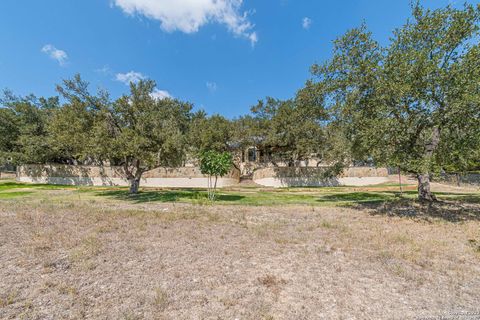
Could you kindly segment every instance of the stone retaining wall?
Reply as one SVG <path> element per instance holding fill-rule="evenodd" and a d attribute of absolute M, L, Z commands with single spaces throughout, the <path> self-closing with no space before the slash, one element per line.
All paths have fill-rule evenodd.
<path fill-rule="evenodd" d="M 128 186 L 128 181 L 125 177 L 123 167 L 74 166 L 70 165 L 49 164 L 47 165 L 25 165 L 17 167 L 17 180 L 21 182 L 51 184 L 74 185 L 111 186 Z M 170 187 L 187 188 L 194 187 L 203 188 L 207 186 L 207 177 L 201 173 L 199 167 L 182 167 L 178 168 L 157 168 L 146 172 L 142 175 L 141 186 L 154 187 Z M 224 187 L 238 184 L 240 176 L 239 170 L 233 169 L 227 176 L 218 179 L 217 187 Z"/>
<path fill-rule="evenodd" d="M 16 173 L 14 172 L 0 172 L 0 179 L 15 179 L 16 177 Z"/>
<path fill-rule="evenodd" d="M 343 185 L 350 186 L 362 186 L 379 184 L 384 183 L 389 181 L 387 168 L 361 167 L 353 167 L 345 169 L 340 175 L 330 178 L 325 178 L 325 172 L 330 168 L 324 167 L 275 167 L 271 168 L 258 169 L 254 172 L 253 177 L 254 182 L 261 185 L 270 187 L 319 186 L 339 186 Z"/>
<path fill-rule="evenodd" d="M 434 181 L 451 185 L 471 187 L 480 187 L 480 173 L 468 173 L 464 174 L 442 174 L 438 177 L 434 177 L 433 180 Z"/>

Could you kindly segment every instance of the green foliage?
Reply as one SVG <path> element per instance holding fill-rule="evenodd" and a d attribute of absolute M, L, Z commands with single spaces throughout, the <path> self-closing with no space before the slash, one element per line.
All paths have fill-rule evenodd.
<path fill-rule="evenodd" d="M 95 156 L 91 138 L 92 134 L 92 129 L 95 123 L 95 114 L 89 110 L 81 101 L 74 100 L 66 104 L 56 112 L 49 126 L 49 131 L 51 135 L 52 146 L 57 153 L 62 154 L 65 158 L 70 159 L 74 163 L 81 163 Z"/>
<path fill-rule="evenodd" d="M 56 160 L 59 156 L 52 150 L 48 136 L 48 132 L 47 128 L 53 114 L 58 107 L 58 98 L 49 98 L 51 99 L 39 98 L 39 99 L 32 95 L 25 97 L 20 97 L 13 95 L 10 91 L 5 91 L 3 97 L 0 101 L 3 106 L 0 110 L 0 161 L 4 162 L 7 159 L 15 164 L 28 162 L 31 163 L 43 163 Z"/>
<path fill-rule="evenodd" d="M 229 144 L 232 140 L 232 123 L 227 119 L 220 115 L 215 115 L 208 117 L 202 110 L 193 115 L 189 133 L 189 140 L 194 154 L 198 154 L 208 150 L 213 150 L 221 152 L 229 150 L 230 148 Z"/>
<path fill-rule="evenodd" d="M 149 80 L 144 80 L 130 84 L 130 95 L 125 95 L 112 102 L 105 92 L 100 92 L 96 95 L 91 95 L 88 91 L 88 84 L 77 75 L 74 79 L 65 81 L 58 89 L 69 102 L 55 116 L 51 129 L 56 148 L 60 149 L 71 157 L 82 160 L 91 159 L 97 162 L 106 162 L 123 166 L 127 178 L 131 183 L 130 193 L 137 193 L 141 177 L 144 172 L 160 166 L 178 166 L 184 163 L 187 141 L 186 136 L 191 116 L 191 105 L 174 99 L 156 99 L 152 95 L 156 82 Z"/>
<path fill-rule="evenodd" d="M 0 165 L 8 162 L 11 157 L 11 153 L 15 150 L 15 143 L 18 138 L 19 134 L 19 129 L 17 123 L 17 119 L 15 114 L 13 110 L 5 108 L 1 108 L 0 111 Z"/>
<path fill-rule="evenodd" d="M 455 9 L 450 6 L 435 10 L 427 10 L 416 4 L 413 8 L 413 18 L 394 32 L 390 45 L 384 48 L 374 41 L 365 26 L 351 30 L 335 42 L 333 58 L 322 66 L 314 65 L 312 70 L 317 79 L 317 85 L 323 88 L 325 100 L 332 115 L 332 125 L 342 127 L 353 159 L 373 159 L 377 164 L 398 167 L 405 171 L 417 174 L 419 178 L 419 195 L 421 199 L 432 200 L 428 177 L 433 172 L 444 170 L 466 170 L 478 161 L 480 113 L 480 95 L 478 81 L 480 74 L 480 59 L 478 43 L 478 33 L 480 17 L 480 6 L 465 5 L 464 9 Z"/>
<path fill-rule="evenodd" d="M 272 162 L 281 161 L 286 162 L 293 166 L 298 161 L 307 160 L 320 155 L 323 149 L 324 133 L 321 122 L 327 119 L 327 115 L 323 107 L 323 103 L 322 99 L 317 98 L 312 88 L 308 86 L 298 93 L 296 99 L 283 101 L 268 97 L 265 101 L 260 101 L 256 106 L 252 107 L 252 112 L 257 119 L 261 129 L 257 133 L 258 140 L 255 145 L 261 145 L 267 152 L 270 156 Z"/>
<path fill-rule="evenodd" d="M 200 169 L 202 173 L 208 175 L 208 196 L 210 200 L 214 200 L 217 185 L 217 181 L 218 177 L 222 177 L 229 173 L 233 165 L 233 161 L 231 153 L 226 152 L 218 152 L 213 150 L 209 150 L 202 153 L 200 157 Z"/>
<path fill-rule="evenodd" d="M 253 115 L 246 115 L 238 118 L 234 120 L 232 124 L 233 128 L 232 137 L 232 141 L 235 148 L 240 150 L 249 147 L 254 146 L 261 142 L 262 138 L 265 133 L 265 127 L 267 124 L 267 120 L 252 116 Z"/>
<path fill-rule="evenodd" d="M 226 175 L 231 170 L 232 164 L 232 157 L 230 153 L 226 152 L 222 152 L 222 153 L 211 150 L 202 153 L 200 159 L 200 169 L 203 174 L 214 176 L 218 176 L 222 177 Z"/>
<path fill-rule="evenodd" d="M 374 107 L 376 100 L 374 88 L 378 77 L 377 73 L 380 67 L 383 56 L 382 51 L 377 42 L 373 41 L 370 33 L 366 31 L 366 26 L 362 24 L 361 28 L 352 29 L 334 42 L 334 53 L 331 60 L 322 65 L 312 65 L 312 73 L 317 77 L 318 94 L 323 95 L 326 107 L 332 119 L 328 126 L 329 139 L 326 141 L 334 147 L 333 157 L 337 156 L 337 161 L 366 160 L 370 155 L 370 148 L 365 144 L 370 142 L 371 134 L 366 131 L 375 126 L 374 121 L 370 121 L 370 115 L 375 114 Z"/>
<path fill-rule="evenodd" d="M 141 81 L 137 84 L 131 84 L 131 94 L 120 98 L 113 104 L 113 108 L 105 112 L 100 130 L 109 130 L 102 137 L 109 137 L 111 144 L 105 151 L 106 158 L 117 158 L 140 162 L 139 166 L 148 169 L 158 166 L 177 166 L 183 164 L 186 142 L 185 135 L 187 131 L 192 105 L 171 99 L 155 99 L 151 95 L 155 86 L 154 81 Z"/>

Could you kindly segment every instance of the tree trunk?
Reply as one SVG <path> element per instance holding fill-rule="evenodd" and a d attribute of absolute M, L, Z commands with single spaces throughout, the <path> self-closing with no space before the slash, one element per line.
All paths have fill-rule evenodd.
<path fill-rule="evenodd" d="M 131 179 L 130 180 L 130 186 L 129 193 L 132 194 L 137 194 L 139 190 L 140 182 L 140 177 L 135 177 Z"/>
<path fill-rule="evenodd" d="M 418 184 L 418 197 L 421 202 L 433 202 L 437 200 L 435 196 L 432 193 L 430 187 L 430 175 L 425 172 L 417 174 Z M 426 145 L 425 150 L 425 155 L 429 160 L 433 158 L 434 153 L 438 146 L 440 142 L 440 130 L 438 127 L 434 127 L 433 129 L 431 141 Z"/>
<path fill-rule="evenodd" d="M 214 184 L 213 189 L 213 200 L 215 200 L 216 191 L 217 185 L 218 176 L 215 176 Z"/>
<path fill-rule="evenodd" d="M 430 187 L 430 177 L 428 173 L 424 174 L 419 174 L 417 175 L 418 183 L 418 196 L 420 201 L 425 202 L 433 202 L 437 200 L 435 196 L 435 195 L 432 194 Z"/>
<path fill-rule="evenodd" d="M 142 175 L 145 171 L 150 170 L 147 168 L 141 168 L 140 163 L 141 161 L 137 159 L 129 160 L 126 156 L 125 160 L 124 165 L 125 174 L 130 184 L 129 194 L 136 194 L 139 192 L 140 182 Z"/>
<path fill-rule="evenodd" d="M 401 178 L 401 170 L 399 166 L 398 170 L 398 174 L 400 189 L 400 194 L 403 195 L 402 181 Z"/>
<path fill-rule="evenodd" d="M 208 199 L 211 200 L 212 200 L 212 176 L 210 175 L 208 175 L 208 189 L 207 187 L 208 195 Z"/>

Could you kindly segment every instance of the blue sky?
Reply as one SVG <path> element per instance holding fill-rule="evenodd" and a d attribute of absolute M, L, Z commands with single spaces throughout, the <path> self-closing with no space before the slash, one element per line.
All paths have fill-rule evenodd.
<path fill-rule="evenodd" d="M 0 89 L 8 88 L 19 94 L 33 93 L 39 96 L 56 95 L 55 84 L 78 73 L 92 84 L 90 89 L 107 88 L 115 98 L 128 91 L 125 81 L 146 77 L 157 81 L 157 96 L 171 96 L 192 102 L 196 109 L 205 109 L 209 114 L 220 113 L 228 117 L 234 117 L 248 112 L 251 105 L 265 96 L 288 98 L 294 95 L 309 76 L 309 66 L 327 59 L 331 55 L 332 41 L 347 30 L 365 21 L 377 40 L 385 44 L 393 29 L 403 24 L 410 14 L 409 0 L 344 0 L 340 1 L 300 0 L 184 0 L 1 0 L 0 5 Z M 428 7 L 445 6 L 450 0 L 431 0 L 422 2 Z"/>

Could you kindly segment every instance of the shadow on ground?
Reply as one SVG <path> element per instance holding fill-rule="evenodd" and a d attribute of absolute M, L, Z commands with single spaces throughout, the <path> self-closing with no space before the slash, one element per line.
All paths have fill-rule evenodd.
<path fill-rule="evenodd" d="M 128 194 L 128 191 L 105 191 L 96 194 L 99 196 L 106 197 L 118 200 L 130 201 L 135 203 L 158 202 L 168 202 L 187 201 L 191 202 L 198 201 L 200 202 L 208 200 L 206 192 L 202 192 L 194 189 L 191 190 L 187 189 L 182 191 L 178 190 L 174 191 L 170 190 L 164 191 L 143 191 L 135 195 Z M 246 197 L 239 195 L 217 194 L 216 199 L 223 202 L 233 202 L 241 200 Z"/>
<path fill-rule="evenodd" d="M 359 210 L 367 210 L 373 215 L 378 215 L 404 217 L 423 220 L 440 219 L 450 222 L 475 221 L 480 221 L 480 193 L 456 193 L 436 192 L 439 201 L 431 204 L 423 204 L 416 201 L 417 192 L 408 190 L 401 195 L 395 191 L 386 190 L 380 191 L 345 191 L 341 189 L 318 189 L 319 193 L 302 193 L 283 191 L 264 192 L 248 190 L 248 192 L 231 194 L 223 192 L 216 195 L 219 204 L 232 204 L 261 206 L 268 205 L 280 206 L 285 205 L 308 205 L 331 206 L 355 208 Z M 173 189 L 145 190 L 136 195 L 130 196 L 126 188 L 98 188 L 37 184 L 26 184 L 14 182 L 1 182 L 0 187 L 0 200 L 20 197 L 32 194 L 34 190 L 51 190 L 71 188 L 79 192 L 93 192 L 96 196 L 136 203 L 159 202 L 182 202 L 202 204 L 209 203 L 206 191 L 194 188 L 177 190 Z"/>
<path fill-rule="evenodd" d="M 388 191 L 381 192 L 353 192 L 306 195 L 279 193 L 269 193 L 225 194 L 217 194 L 217 204 L 237 204 L 261 206 L 266 205 L 288 205 L 292 204 L 303 205 L 321 205 L 353 208 L 360 210 L 367 210 L 373 215 L 395 216 L 426 220 L 436 218 L 451 222 L 456 222 L 476 220 L 480 222 L 480 194 L 469 194 L 435 193 L 441 201 L 431 204 L 423 204 L 416 201 L 416 191 L 405 191 L 402 196 L 398 192 Z M 136 195 L 131 195 L 125 190 L 106 190 L 96 193 L 99 196 L 136 203 L 159 202 L 174 202 L 207 203 L 207 192 L 196 189 L 185 189 L 183 190 L 154 190 L 143 191 Z"/>
<path fill-rule="evenodd" d="M 434 219 L 439 219 L 450 222 L 455 223 L 470 221 L 480 221 L 480 195 L 457 195 L 453 196 L 450 194 L 445 195 L 437 194 L 440 200 L 433 203 L 422 203 L 416 200 L 408 199 L 401 199 L 379 203 L 358 203 L 353 207 L 362 210 L 369 209 L 372 215 L 381 215 L 388 216 L 405 217 L 427 221 Z"/>
<path fill-rule="evenodd" d="M 339 203 L 343 202 L 366 203 L 376 203 L 383 202 L 391 200 L 396 195 L 385 193 L 359 192 L 349 192 L 347 193 L 342 193 L 322 195 L 317 201 L 320 202 L 339 202 Z"/>

